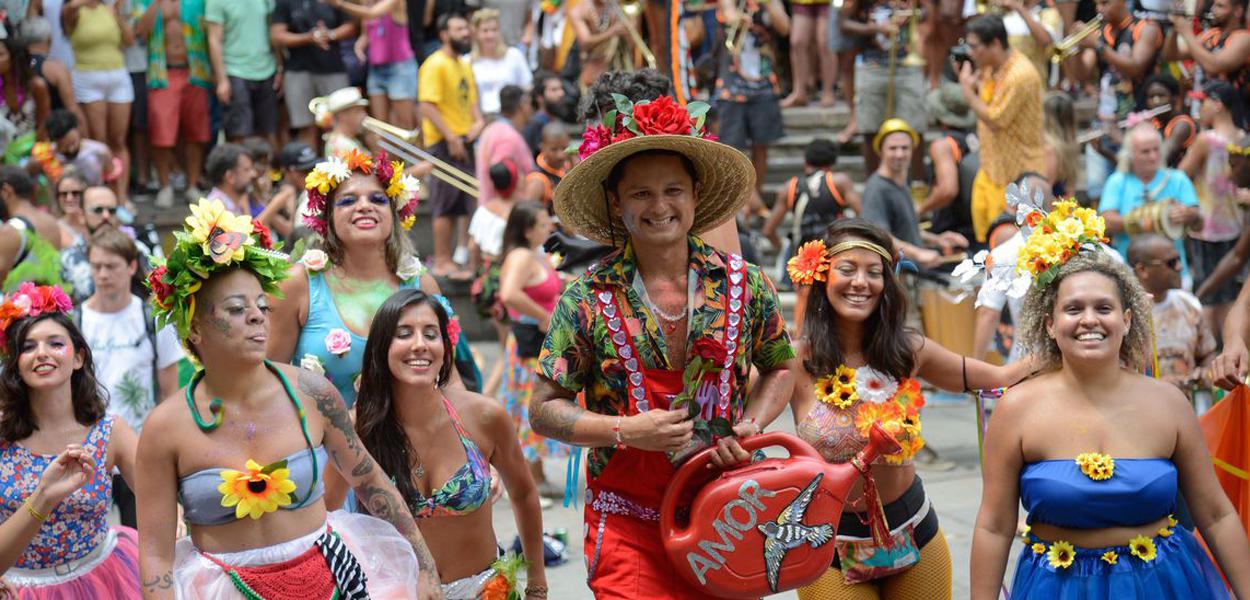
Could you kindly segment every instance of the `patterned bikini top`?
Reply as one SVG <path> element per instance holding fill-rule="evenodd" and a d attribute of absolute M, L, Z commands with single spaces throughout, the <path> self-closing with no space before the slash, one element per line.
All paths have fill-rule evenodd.
<path fill-rule="evenodd" d="M 35 569 L 56 567 L 89 554 L 106 538 L 109 527 L 106 519 L 112 496 L 112 478 L 107 462 L 108 447 L 114 422 L 112 416 L 104 416 L 93 426 L 82 446 L 90 452 L 96 463 L 95 475 L 88 483 L 65 498 L 48 516 L 15 565 L 19 568 Z M 33 493 L 45 468 L 56 459 L 56 455 L 47 455 L 35 453 L 16 443 L 0 441 L 0 523 L 23 508 L 23 501 Z"/>
<path fill-rule="evenodd" d="M 415 518 L 424 518 L 465 515 L 475 511 L 489 500 L 491 492 L 491 474 L 489 465 L 479 448 L 466 432 L 457 413 L 445 396 L 442 400 L 464 449 L 467 460 L 445 483 L 428 497 L 424 497 L 417 491 L 415 497 L 407 499 L 409 509 Z"/>
<path fill-rule="evenodd" d="M 814 384 L 817 401 L 797 430 L 799 437 L 810 444 L 830 463 L 846 463 L 867 445 L 869 431 L 874 423 L 880 423 L 898 442 L 902 448 L 901 452 L 880 457 L 876 462 L 897 465 L 911 464 L 913 456 L 924 446 L 919 411 L 925 402 L 918 380 L 910 378 L 900 381 L 867 366 L 854 369 L 842 366 L 835 373 L 816 379 Z"/>

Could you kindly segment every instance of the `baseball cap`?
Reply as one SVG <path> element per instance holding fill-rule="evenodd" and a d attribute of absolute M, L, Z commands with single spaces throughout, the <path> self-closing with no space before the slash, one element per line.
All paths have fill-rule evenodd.
<path fill-rule="evenodd" d="M 307 170 L 311 169 L 323 159 L 309 146 L 300 142 L 290 142 L 283 147 L 278 158 L 278 166 L 285 169 Z"/>

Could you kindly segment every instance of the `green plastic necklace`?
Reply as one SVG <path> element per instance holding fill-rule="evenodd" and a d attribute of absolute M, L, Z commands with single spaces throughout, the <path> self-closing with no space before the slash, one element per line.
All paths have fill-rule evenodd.
<path fill-rule="evenodd" d="M 303 507 L 311 497 L 317 485 L 320 471 L 315 450 L 308 432 L 306 414 L 302 405 L 285 375 L 269 360 L 265 359 L 264 364 L 280 381 L 288 398 L 295 407 L 300 423 L 301 431 L 311 458 L 313 479 L 305 497 L 301 500 L 293 492 L 291 495 L 294 508 Z M 213 417 L 212 422 L 206 422 L 201 418 L 195 405 L 194 390 L 205 376 L 205 371 L 202 369 L 196 372 L 186 389 L 185 399 L 198 428 L 205 433 L 212 432 L 221 426 L 224 420 L 224 409 L 220 398 L 215 397 L 211 398 L 209 410 Z"/>

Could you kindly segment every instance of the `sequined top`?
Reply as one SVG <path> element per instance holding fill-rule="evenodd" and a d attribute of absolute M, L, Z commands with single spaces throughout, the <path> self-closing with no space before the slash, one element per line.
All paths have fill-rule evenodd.
<path fill-rule="evenodd" d="M 867 445 L 869 432 L 873 423 L 880 423 L 900 444 L 902 451 L 896 454 L 880 456 L 874 464 L 910 465 L 915 454 L 923 446 L 919 410 L 925 402 L 917 380 L 909 378 L 900 382 L 870 367 L 862 367 L 854 370 L 855 398 L 843 408 L 833 398 L 823 399 L 821 391 L 817 390 L 817 401 L 797 429 L 799 437 L 810 444 L 830 463 L 846 463 Z M 817 378 L 817 389 L 826 378 Z"/>
<path fill-rule="evenodd" d="M 112 478 L 107 462 L 108 447 L 114 422 L 112 416 L 104 416 L 93 426 L 82 446 L 91 453 L 96 463 L 94 477 L 85 485 L 68 496 L 51 512 L 17 562 L 16 567 L 32 569 L 56 567 L 89 554 L 104 540 L 109 530 L 106 519 L 112 499 Z M 56 455 L 35 454 L 18 443 L 0 441 L 0 523 L 23 508 L 23 501 L 33 493 L 45 468 L 56 459 Z"/>

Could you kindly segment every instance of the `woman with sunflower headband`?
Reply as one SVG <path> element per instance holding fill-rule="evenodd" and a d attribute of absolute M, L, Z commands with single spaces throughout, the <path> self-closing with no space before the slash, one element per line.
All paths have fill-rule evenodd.
<path fill-rule="evenodd" d="M 384 301 L 400 289 L 418 288 L 445 301 L 435 280 L 414 252 L 407 233 L 415 221 L 419 182 L 405 172 L 402 161 L 390 161 L 384 152 L 375 156 L 351 151 L 341 158 L 331 158 L 316 165 L 305 181 L 309 199 L 303 222 L 319 237 L 319 244 L 305 252 L 298 263 L 290 267 L 289 278 L 280 285 L 281 296 L 274 301 L 268 355 L 271 360 L 294 364 L 327 376 L 351 409 L 355 403 L 367 335 L 373 316 Z M 457 365 L 471 381 L 479 378 L 466 342 L 458 346 Z M 344 486 L 335 474 L 327 473 L 327 500 L 333 508 L 343 503 Z M 453 321 L 453 340 L 459 340 L 459 321 Z M 455 374 L 452 385 L 462 385 L 460 375 Z"/>
<path fill-rule="evenodd" d="M 1024 296 L 1019 343 L 1038 360 L 1045 373 L 1008 391 L 999 401 L 986 436 L 982 500 L 974 532 L 972 552 L 972 598 L 986 600 L 998 597 L 1017 525 L 1018 503 L 1029 515 L 1011 589 L 1011 597 L 1061 599 L 1229 598 L 1228 592 L 1202 546 L 1172 517 L 1179 489 L 1207 545 L 1237 597 L 1250 599 L 1250 547 L 1235 510 L 1218 484 L 1204 439 L 1188 399 L 1171 384 L 1141 374 L 1151 343 L 1151 301 L 1129 268 L 1108 254 L 1102 218 L 1070 201 L 1058 203 L 1050 214 L 1036 209 L 1023 216 L 1021 230 L 1031 229 L 1015 265 L 1002 266 L 1016 273 L 1023 284 L 1013 287 Z"/>
<path fill-rule="evenodd" d="M 0 565 L 16 560 L 15 567 L 1 574 L 20 600 L 96 598 L 136 599 L 140 597 L 137 538 L 135 530 L 123 526 L 109 527 L 106 516 L 112 503 L 112 472 L 115 467 L 132 486 L 136 475 L 136 433 L 123 421 L 105 414 L 106 397 L 95 377 L 90 347 L 68 315 L 73 303 L 58 286 L 39 286 L 26 282 L 0 304 L 0 351 L 4 362 L 0 371 L 0 504 L 0 519 L 6 543 L 0 547 Z M 52 484 L 43 473 L 53 473 L 59 468 L 78 470 L 80 482 L 73 487 Z M 16 547 L 7 544 L 11 526 L 34 532 L 29 542 Z"/>
<path fill-rule="evenodd" d="M 821 240 L 805 244 L 787 266 L 793 282 L 809 285 L 821 281 L 825 292 L 809 295 L 802 337 L 795 348 L 805 368 L 798 373 L 793 408 L 799 435 L 832 463 L 848 463 L 867 442 L 867 433 L 878 422 L 900 442 L 901 452 L 860 467 L 866 477 L 852 491 L 838 528 L 837 555 L 831 569 L 818 582 L 798 591 L 801 600 L 877 597 L 929 599 L 950 597 L 952 575 L 948 546 L 913 464 L 913 456 L 924 446 L 919 410 L 924 404 L 918 378 L 948 390 L 1004 387 L 1028 375 L 1027 361 L 1002 368 L 959 356 L 904 325 L 907 300 L 893 269 L 897 259 L 891 236 L 873 223 L 855 218 L 835 221 Z M 880 514 L 887 526 L 867 526 L 871 522 Z"/>
<path fill-rule="evenodd" d="M 267 231 L 248 218 L 226 212 L 218 201 L 201 200 L 175 238 L 174 251 L 148 276 L 158 322 L 173 324 L 191 355 L 203 366 L 185 389 L 152 410 L 139 445 L 144 459 L 136 493 L 139 504 L 144 598 L 266 599 L 361 598 L 441 598 L 432 558 L 400 494 L 359 442 L 339 392 L 320 374 L 264 359 L 269 335 L 269 298 L 287 274 L 288 258 L 270 247 Z M 355 490 L 360 502 L 375 517 L 327 511 L 322 473 L 331 464 Z M 174 541 L 177 505 L 182 506 L 191 536 Z"/>

